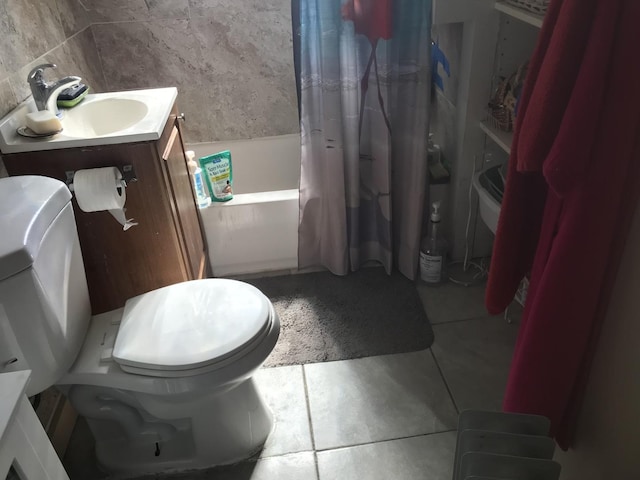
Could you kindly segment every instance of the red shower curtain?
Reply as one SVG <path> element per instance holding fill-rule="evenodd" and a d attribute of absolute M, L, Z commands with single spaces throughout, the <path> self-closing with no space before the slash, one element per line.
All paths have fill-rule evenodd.
<path fill-rule="evenodd" d="M 499 313 L 508 306 L 522 277 L 529 274 L 530 285 L 503 404 L 505 411 L 542 414 L 551 419 L 552 433 L 564 449 L 569 446 L 593 351 L 632 214 L 637 206 L 640 179 L 640 1 L 634 0 L 552 0 L 534 53 L 520 103 L 506 187 L 494 248 L 485 303 L 490 313 Z"/>

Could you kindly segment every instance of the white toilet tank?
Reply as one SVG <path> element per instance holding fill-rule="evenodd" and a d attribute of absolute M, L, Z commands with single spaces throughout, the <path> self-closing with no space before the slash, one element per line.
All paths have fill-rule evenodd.
<path fill-rule="evenodd" d="M 35 176 L 0 178 L 0 373 L 28 369 L 32 370 L 32 377 L 27 389 L 27 395 L 36 394 L 54 384 L 71 366 L 81 348 L 89 323 L 91 314 L 85 274 L 71 201 L 71 195 L 65 184 L 52 178 Z"/>

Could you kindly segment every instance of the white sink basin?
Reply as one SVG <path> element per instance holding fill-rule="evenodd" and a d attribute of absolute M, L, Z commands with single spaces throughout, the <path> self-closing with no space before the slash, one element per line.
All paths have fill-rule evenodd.
<path fill-rule="evenodd" d="M 482 220 L 492 233 L 496 233 L 500 212 L 501 206 L 481 184 L 480 181 L 480 177 L 483 172 L 479 172 L 472 178 L 473 185 L 479 196 L 479 209 Z"/>
<path fill-rule="evenodd" d="M 145 102 L 127 98 L 105 98 L 81 104 L 65 112 L 62 120 L 65 136 L 83 138 L 109 135 L 129 129 L 142 121 L 148 113 L 149 109 Z"/>
<path fill-rule="evenodd" d="M 89 146 L 158 140 L 161 135 L 177 95 L 177 88 L 165 88 L 95 94 L 90 94 L 76 107 L 69 109 L 61 109 L 63 131 L 51 137 L 36 139 L 22 137 L 16 133 L 16 129 L 24 125 L 26 114 L 36 109 L 32 98 L 27 100 L 0 121 L 0 152 L 5 154 Z"/>

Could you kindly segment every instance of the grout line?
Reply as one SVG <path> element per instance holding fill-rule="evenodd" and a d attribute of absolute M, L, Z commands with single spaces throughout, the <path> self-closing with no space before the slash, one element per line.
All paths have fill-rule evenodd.
<path fill-rule="evenodd" d="M 450 428 L 452 429 L 441 430 L 427 433 L 423 433 L 381 440 L 377 440 L 373 441 L 339 446 L 316 450 L 316 453 L 320 452 L 324 452 L 343 449 L 377 444 L 420 437 L 424 437 L 428 436 L 441 434 L 445 433 L 456 432 L 458 428 Z"/>
<path fill-rule="evenodd" d="M 315 469 L 316 473 L 316 478 L 319 480 L 320 480 L 320 477 L 318 459 L 317 452 L 314 450 L 313 454 L 314 458 Z"/>
<path fill-rule="evenodd" d="M 487 320 L 499 318 L 503 318 L 502 315 L 494 315 L 488 314 L 484 316 L 476 316 L 467 318 L 451 320 L 447 320 L 436 322 L 430 322 L 431 326 L 438 326 L 442 325 L 453 324 L 462 322 L 473 321 Z"/>
<path fill-rule="evenodd" d="M 314 451 L 316 450 L 314 434 L 313 430 L 313 426 L 311 418 L 310 404 L 306 373 L 305 365 L 301 365 L 303 380 L 303 384 L 304 388 L 306 405 L 307 415 L 310 431 L 311 436 L 312 448 Z"/>
<path fill-rule="evenodd" d="M 156 21 L 189 21 L 190 17 L 187 16 L 183 17 L 154 17 L 143 19 L 114 20 L 108 21 L 96 21 L 91 23 L 91 26 L 96 25 L 109 25 L 120 24 L 143 23 L 150 23 Z"/>
<path fill-rule="evenodd" d="M 459 415 L 460 411 L 447 381 L 433 350 L 433 349 L 429 348 L 430 351 L 435 363 L 438 370 L 444 383 L 457 414 Z"/>
<path fill-rule="evenodd" d="M 49 55 L 56 50 L 61 47 L 70 40 L 74 38 L 84 32 L 84 31 L 91 26 L 89 24 L 82 29 L 70 36 L 65 38 L 62 42 L 41 55 L 29 62 L 25 65 L 20 68 L 24 68 L 32 63 L 36 62 L 38 59 Z"/>
<path fill-rule="evenodd" d="M 311 440 L 312 449 L 314 453 L 314 461 L 316 473 L 318 479 L 320 478 L 319 473 L 319 469 L 316 448 L 314 434 L 313 426 L 311 416 L 309 396 L 306 373 L 305 365 L 301 365 L 303 380 L 303 385 L 305 394 L 305 398 L 309 428 Z"/>
<path fill-rule="evenodd" d="M 107 77 L 105 71 L 104 64 L 96 36 L 93 26 L 95 24 L 91 24 L 91 33 L 94 43 L 94 47 L 98 56 L 98 60 L 102 74 L 104 85 L 105 91 L 110 91 L 109 85 L 107 81 Z"/>

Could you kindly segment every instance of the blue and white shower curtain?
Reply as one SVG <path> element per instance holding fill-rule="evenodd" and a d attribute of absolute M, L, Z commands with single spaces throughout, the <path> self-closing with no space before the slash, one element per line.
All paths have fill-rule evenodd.
<path fill-rule="evenodd" d="M 302 152 L 300 191 L 299 267 L 324 266 L 334 273 L 343 275 L 370 261 L 380 262 L 389 273 L 394 265 L 407 277 L 414 278 L 417 271 L 422 221 L 427 188 L 427 145 L 430 80 L 430 44 L 431 0 L 295 0 L 299 9 L 299 35 L 297 39 L 297 76 L 300 101 Z"/>

